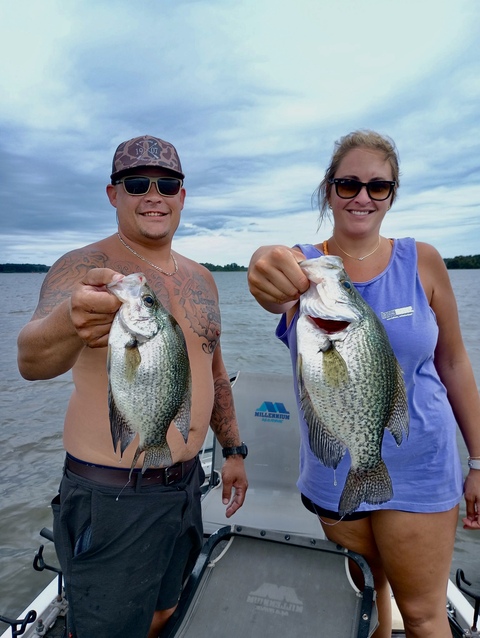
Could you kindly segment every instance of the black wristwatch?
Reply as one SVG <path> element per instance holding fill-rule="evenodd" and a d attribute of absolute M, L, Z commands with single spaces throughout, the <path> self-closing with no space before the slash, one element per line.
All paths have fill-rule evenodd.
<path fill-rule="evenodd" d="M 224 458 L 235 455 L 241 455 L 245 459 L 248 454 L 248 449 L 246 444 L 243 441 L 239 446 L 233 447 L 226 447 L 222 449 L 222 453 Z"/>

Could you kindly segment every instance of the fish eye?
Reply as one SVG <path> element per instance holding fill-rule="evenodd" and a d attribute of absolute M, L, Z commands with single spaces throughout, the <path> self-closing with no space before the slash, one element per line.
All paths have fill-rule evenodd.
<path fill-rule="evenodd" d="M 351 283 L 348 281 L 343 279 L 342 284 L 347 290 L 350 290 L 352 287 Z"/>
<path fill-rule="evenodd" d="M 154 303 L 154 298 L 150 295 L 146 295 L 143 297 L 143 301 L 146 306 L 150 308 L 153 307 Z"/>

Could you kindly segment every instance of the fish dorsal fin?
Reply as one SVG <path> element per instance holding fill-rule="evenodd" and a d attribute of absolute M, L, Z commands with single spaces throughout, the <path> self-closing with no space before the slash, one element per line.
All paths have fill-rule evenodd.
<path fill-rule="evenodd" d="M 409 429 L 409 424 L 408 405 L 405 385 L 403 377 L 403 373 L 399 363 L 396 360 L 396 380 L 394 394 L 392 401 L 392 410 L 386 428 L 391 432 L 398 446 L 401 444 L 404 436 L 408 437 Z"/>
<path fill-rule="evenodd" d="M 300 403 L 304 413 L 305 420 L 308 424 L 309 440 L 312 451 L 319 460 L 327 467 L 336 468 L 346 452 L 346 447 L 327 427 L 316 414 L 314 407 L 307 389 L 303 383 L 302 368 L 302 359 L 299 354 L 297 364 L 297 375 Z"/>
<path fill-rule="evenodd" d="M 190 426 L 191 400 L 191 379 L 189 379 L 188 387 L 188 391 L 186 392 L 185 397 L 174 419 L 175 426 L 182 435 L 185 442 L 187 442 Z"/>

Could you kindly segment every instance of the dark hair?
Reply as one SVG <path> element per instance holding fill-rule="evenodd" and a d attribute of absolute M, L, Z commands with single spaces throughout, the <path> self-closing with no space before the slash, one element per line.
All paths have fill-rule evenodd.
<path fill-rule="evenodd" d="M 316 201 L 320 211 L 319 226 L 328 215 L 329 202 L 332 186 L 328 180 L 334 177 L 340 163 L 349 151 L 358 148 L 365 148 L 383 153 L 386 161 L 390 163 L 392 171 L 392 179 L 396 181 L 391 198 L 391 205 L 395 201 L 400 181 L 399 158 L 397 149 L 393 140 L 387 136 L 383 136 L 374 131 L 368 130 L 357 130 L 342 137 L 335 142 L 333 155 L 324 177 L 312 196 L 312 201 Z"/>

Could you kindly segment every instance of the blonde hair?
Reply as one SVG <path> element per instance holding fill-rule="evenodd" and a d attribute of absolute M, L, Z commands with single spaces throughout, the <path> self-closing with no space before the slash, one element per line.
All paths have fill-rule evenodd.
<path fill-rule="evenodd" d="M 342 137 L 335 142 L 334 149 L 330 164 L 326 171 L 325 176 L 313 194 L 312 199 L 318 206 L 320 211 L 319 220 L 319 227 L 328 215 L 329 203 L 332 188 L 332 184 L 328 181 L 334 177 L 339 165 L 349 151 L 358 148 L 365 148 L 383 153 L 385 160 L 389 162 L 392 170 L 392 179 L 396 182 L 391 197 L 391 206 L 395 200 L 400 182 L 399 158 L 397 149 L 393 140 L 387 136 L 383 136 L 376 132 L 371 130 L 357 130 Z"/>

